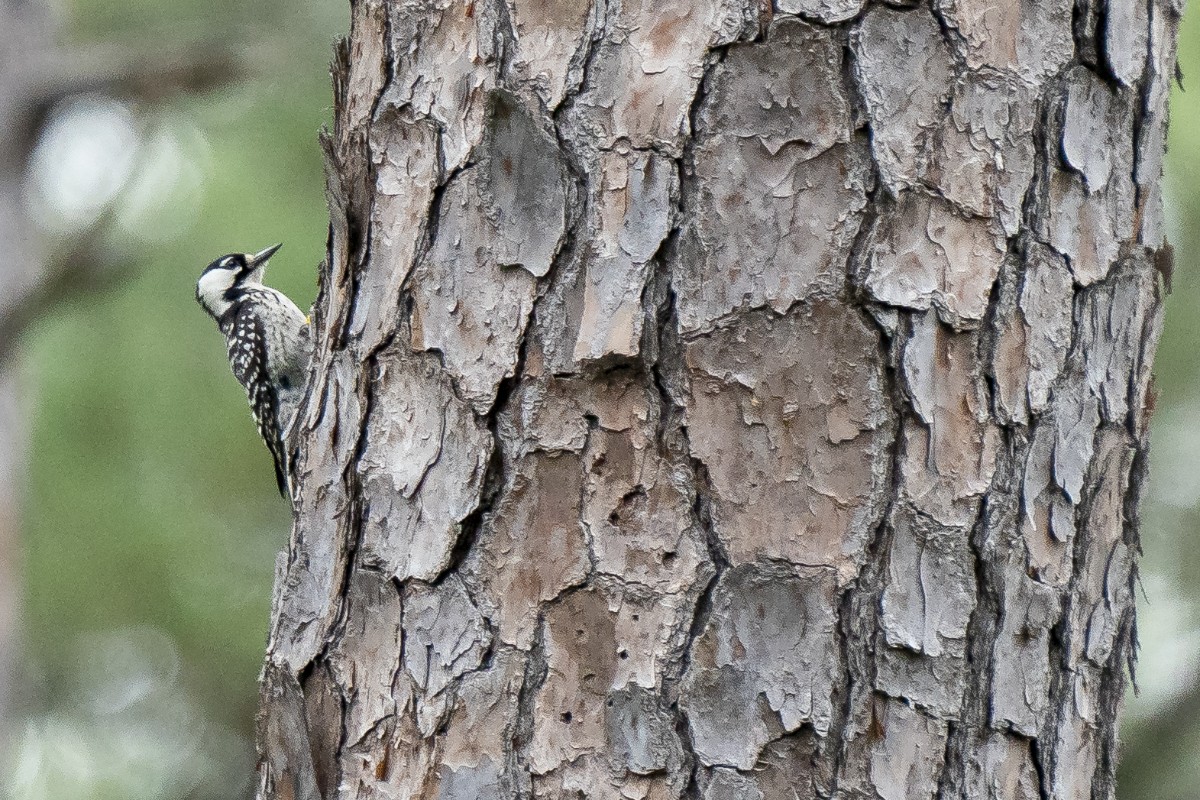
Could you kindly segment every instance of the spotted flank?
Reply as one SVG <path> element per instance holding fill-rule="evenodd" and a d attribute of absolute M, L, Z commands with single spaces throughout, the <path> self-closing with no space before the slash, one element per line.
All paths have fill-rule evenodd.
<path fill-rule="evenodd" d="M 267 336 L 261 317 L 255 312 L 254 303 L 240 303 L 234 314 L 227 340 L 228 357 L 235 377 L 245 388 L 258 431 L 272 456 L 279 490 L 282 495 L 287 496 L 286 478 L 286 454 L 280 437 L 278 421 L 279 411 L 277 393 L 268 373 Z"/>

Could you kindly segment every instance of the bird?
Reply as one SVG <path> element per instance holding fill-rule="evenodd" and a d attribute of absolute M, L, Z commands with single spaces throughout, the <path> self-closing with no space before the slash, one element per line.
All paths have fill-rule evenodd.
<path fill-rule="evenodd" d="M 245 389 L 258 431 L 272 456 L 279 490 L 284 499 L 290 497 L 289 453 L 286 444 L 303 392 L 312 350 L 312 336 L 308 317 L 288 296 L 262 283 L 267 263 L 283 244 L 275 244 L 256 253 L 232 253 L 218 258 L 207 265 L 197 282 L 196 300 L 216 323 L 226 342 L 227 354 L 234 376 Z"/>

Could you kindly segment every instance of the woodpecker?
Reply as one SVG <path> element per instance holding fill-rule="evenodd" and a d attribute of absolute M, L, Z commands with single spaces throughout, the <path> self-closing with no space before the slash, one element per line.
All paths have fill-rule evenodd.
<path fill-rule="evenodd" d="M 283 245 L 277 244 L 253 254 L 229 254 L 215 260 L 207 266 L 197 282 L 196 300 L 216 322 L 226 341 L 228 358 L 234 375 L 246 391 L 258 430 L 273 458 L 277 482 L 281 496 L 289 497 L 289 455 L 286 443 L 302 393 L 312 347 L 312 340 L 308 318 L 287 296 L 261 282 L 269 258 Z"/>

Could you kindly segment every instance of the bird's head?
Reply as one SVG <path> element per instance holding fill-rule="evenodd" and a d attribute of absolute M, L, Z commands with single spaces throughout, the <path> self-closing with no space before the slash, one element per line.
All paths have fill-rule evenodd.
<path fill-rule="evenodd" d="M 197 283 L 196 299 L 210 315 L 218 320 L 230 307 L 243 288 L 262 283 L 263 274 L 269 259 L 282 245 L 276 244 L 257 253 L 251 254 L 236 253 L 223 256 L 210 263 L 204 270 Z"/>

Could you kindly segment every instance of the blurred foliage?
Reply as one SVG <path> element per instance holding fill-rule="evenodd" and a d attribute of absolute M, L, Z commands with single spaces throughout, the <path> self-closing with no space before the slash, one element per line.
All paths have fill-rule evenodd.
<path fill-rule="evenodd" d="M 242 2 L 74 0 L 64 12 L 62 37 L 69 49 L 100 41 L 167 49 L 227 46 L 248 53 L 249 78 L 204 96 L 181 96 L 133 107 L 145 141 L 172 151 L 173 165 L 200 175 L 191 191 L 156 193 L 153 184 L 121 214 L 109 247 L 129 261 L 132 277 L 111 291 L 78 293 L 36 324 L 23 342 L 33 439 L 24 542 L 24 655 L 33 691 L 24 703 L 31 727 L 18 743 L 18 778 L 28 796 L 52 798 L 248 797 L 257 678 L 265 643 L 275 555 L 288 541 L 289 511 L 276 492 L 268 455 L 255 433 L 244 393 L 230 375 L 220 334 L 194 301 L 195 280 L 206 263 L 223 254 L 286 243 L 269 268 L 269 280 L 306 308 L 313 300 L 327 229 L 322 156 L 316 132 L 331 122 L 328 68 L 333 42 L 349 25 L 343 2 Z M 208 766 L 183 770 L 169 758 L 152 770 L 132 759 L 127 770 L 108 775 L 120 730 L 113 714 L 134 714 L 133 732 L 186 723 L 195 739 L 212 730 L 231 733 L 194 754 Z M 95 697 L 121 681 L 147 683 L 114 712 Z M 176 774 L 162 784 L 148 777 L 166 771 Z M 159 730 L 159 743 L 178 744 Z M 127 649 L 124 659 L 104 654 Z"/>
<path fill-rule="evenodd" d="M 142 196 L 140 209 L 121 218 L 115 246 L 129 258 L 134 277 L 110 292 L 79 294 L 34 325 L 24 343 L 32 434 L 32 464 L 24 544 L 24 647 L 30 686 L 13 774 L 21 798 L 186 798 L 201 800 L 249 796 L 257 676 L 266 635 L 274 556 L 286 543 L 289 513 L 274 489 L 268 455 L 255 436 L 244 396 L 227 369 L 220 335 L 193 301 L 194 280 L 206 262 L 224 253 L 285 242 L 268 275 L 304 307 L 312 302 L 328 224 L 317 130 L 329 121 L 328 63 L 332 41 L 345 30 L 347 12 L 341 1 L 299 3 L 180 0 L 73 0 L 65 12 L 63 39 L 76 47 L 98 42 L 192 48 L 215 42 L 248 52 L 254 68 L 251 78 L 205 96 L 185 96 L 134 109 L 149 138 L 169 142 L 201 176 L 195 191 L 177 196 Z M 1172 111 L 1169 196 L 1178 262 L 1156 369 L 1158 399 L 1151 486 L 1145 511 L 1140 696 L 1131 697 L 1123 737 L 1122 798 L 1191 798 L 1200 782 L 1200 715 L 1200 630 L 1195 623 L 1200 587 L 1200 549 L 1192 546 L 1200 499 L 1200 333 L 1195 322 L 1200 276 L 1188 258 L 1200 245 L 1200 107 L 1193 94 L 1177 94 Z M 1200 17 L 1186 19 L 1179 53 L 1183 74 L 1200 77 Z"/>

